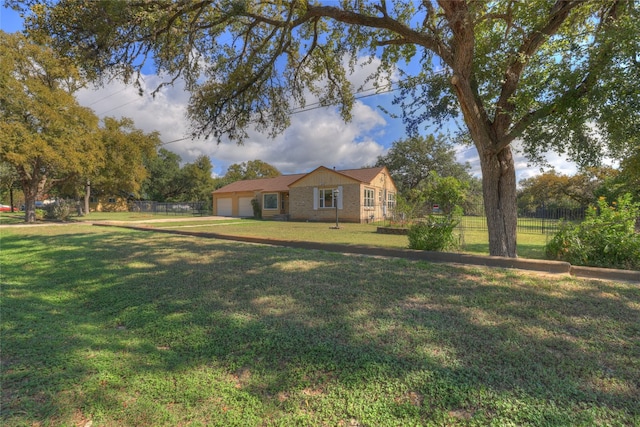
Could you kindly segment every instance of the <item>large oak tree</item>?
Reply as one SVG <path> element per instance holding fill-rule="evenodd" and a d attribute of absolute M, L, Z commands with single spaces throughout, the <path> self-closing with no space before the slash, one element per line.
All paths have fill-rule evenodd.
<path fill-rule="evenodd" d="M 98 136 L 98 118 L 88 109 L 80 106 L 72 95 L 81 80 L 76 68 L 69 60 L 56 55 L 52 49 L 32 43 L 22 35 L 0 32 L 0 161 L 12 165 L 16 170 L 25 198 L 25 221 L 35 222 L 35 200 L 45 195 L 51 188 L 78 175 L 91 175 L 102 163 L 104 151 Z"/>
<path fill-rule="evenodd" d="M 145 164 L 148 175 L 142 184 L 142 195 L 145 199 L 160 202 L 185 202 L 208 201 L 215 186 L 215 181 L 213 177 L 213 166 L 209 158 L 203 155 L 197 157 L 193 163 L 187 163 L 181 167 L 182 158 L 178 155 L 164 148 L 160 148 L 153 156 L 147 156 Z"/>
<path fill-rule="evenodd" d="M 100 135 L 105 151 L 105 160 L 94 176 L 90 177 L 92 185 L 104 194 L 111 195 L 139 196 L 142 184 L 147 179 L 149 172 L 145 166 L 145 160 L 153 157 L 161 143 L 157 131 L 145 134 L 142 130 L 135 128 L 133 121 L 128 118 L 118 119 L 106 116 L 103 120 L 103 126 L 100 131 Z"/>
<path fill-rule="evenodd" d="M 404 73 L 399 100 L 412 133 L 426 124 L 441 123 L 460 114 L 480 155 L 483 178 L 483 193 L 488 222 L 490 254 L 516 257 L 516 178 L 511 144 L 519 138 L 532 159 L 551 148 L 568 153 L 581 163 L 594 162 L 605 153 L 605 144 L 620 149 L 620 145 L 638 137 L 640 67 L 638 61 L 640 23 L 638 5 L 634 0 L 459 0 L 319 2 L 302 1 L 147 1 L 143 2 L 58 0 L 33 8 L 38 15 L 27 21 L 29 28 L 53 35 L 63 53 L 75 56 L 94 76 L 134 78 L 148 59 L 169 76 L 183 78 L 192 94 L 189 112 L 199 134 L 242 140 L 248 126 L 277 133 L 287 127 L 292 107 L 303 105 L 310 91 L 324 104 L 339 103 L 346 120 L 355 98 L 347 75 L 361 57 L 378 57 L 381 65 L 371 81 L 377 83 L 392 72 Z"/>

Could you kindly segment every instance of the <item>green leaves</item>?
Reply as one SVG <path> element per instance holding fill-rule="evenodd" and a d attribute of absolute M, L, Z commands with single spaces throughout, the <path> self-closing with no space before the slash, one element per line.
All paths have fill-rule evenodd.
<path fill-rule="evenodd" d="M 102 145 L 97 132 L 98 119 L 90 110 L 79 105 L 71 93 L 82 84 L 77 70 L 67 59 L 59 57 L 49 47 L 35 44 L 19 34 L 10 35 L 0 31 L 0 160 L 10 164 L 18 171 L 26 201 L 26 220 L 35 221 L 35 198 L 47 192 L 57 183 L 79 174 L 87 176 L 96 171 L 102 160 Z"/>
<path fill-rule="evenodd" d="M 636 221 L 640 214 L 640 205 L 631 202 L 631 197 L 628 193 L 609 205 L 603 197 L 598 201 L 597 205 L 590 208 L 585 221 L 577 225 L 568 224 L 554 236 L 544 249 L 548 258 L 565 260 L 573 264 L 611 268 L 640 269 L 640 234 L 635 232 Z"/>
<path fill-rule="evenodd" d="M 418 221 L 411 225 L 408 231 L 409 248 L 418 250 L 437 251 L 442 251 L 448 249 L 454 249 L 459 245 L 458 237 L 453 233 L 460 221 L 449 216 L 428 215 L 425 219 Z"/>
<path fill-rule="evenodd" d="M 394 141 L 387 154 L 379 157 L 376 163 L 377 166 L 387 166 L 400 192 L 407 192 L 418 187 L 420 183 L 428 177 L 432 171 L 444 176 L 453 176 L 463 179 L 468 177 L 466 167 L 456 162 L 453 147 L 443 135 L 434 136 L 430 135 L 426 137 L 416 136 L 402 140 Z"/>

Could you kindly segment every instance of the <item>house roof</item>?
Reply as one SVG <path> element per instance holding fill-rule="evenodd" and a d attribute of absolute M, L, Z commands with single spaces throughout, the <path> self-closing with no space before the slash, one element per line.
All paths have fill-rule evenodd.
<path fill-rule="evenodd" d="M 283 175 L 273 178 L 266 178 L 250 180 L 237 181 L 215 190 L 213 193 L 245 192 L 257 191 L 264 192 L 275 192 L 288 191 L 291 184 L 319 170 L 323 169 L 331 171 L 365 183 L 370 183 L 379 173 L 385 169 L 384 167 L 377 167 L 356 169 L 340 170 L 335 170 L 321 166 L 308 173 Z"/>
<path fill-rule="evenodd" d="M 384 167 L 373 167 L 371 168 L 367 168 L 355 169 L 336 171 L 337 172 L 357 180 L 363 182 L 370 183 L 382 170 L 383 172 Z"/>
<path fill-rule="evenodd" d="M 246 192 L 254 191 L 271 192 L 288 191 L 291 183 L 306 175 L 307 174 L 292 174 L 290 175 L 283 175 L 272 178 L 265 178 L 249 180 L 237 181 L 222 187 L 219 189 L 214 191 L 213 193 Z"/>
<path fill-rule="evenodd" d="M 340 170 L 330 169 L 324 166 L 320 166 L 307 174 L 305 174 L 297 180 L 300 180 L 307 176 L 312 174 L 317 171 L 324 170 L 339 174 L 363 183 L 370 183 L 385 167 L 380 167 L 364 168 L 356 169 Z"/>

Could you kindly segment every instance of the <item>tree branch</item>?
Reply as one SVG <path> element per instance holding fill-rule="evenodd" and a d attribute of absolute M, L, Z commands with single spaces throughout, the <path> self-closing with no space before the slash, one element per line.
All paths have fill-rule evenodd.
<path fill-rule="evenodd" d="M 426 34 L 415 30 L 390 17 L 386 12 L 380 17 L 366 15 L 332 6 L 326 6 L 308 5 L 305 13 L 295 20 L 288 22 L 264 16 L 249 13 L 243 15 L 267 24 L 279 27 L 296 27 L 301 25 L 314 19 L 323 18 L 329 18 L 342 23 L 380 29 L 388 30 L 399 35 L 404 40 L 406 44 L 416 44 L 438 53 L 446 64 L 450 64 L 453 60 L 453 56 L 444 43 L 433 35 Z"/>
<path fill-rule="evenodd" d="M 555 4 L 552 8 L 548 19 L 542 27 L 533 30 L 524 41 L 514 56 L 513 61 L 504 73 L 502 89 L 499 98 L 496 104 L 496 115 L 493 126 L 497 136 L 500 138 L 506 133 L 512 120 L 511 114 L 516 106 L 510 100 L 517 89 L 521 77 L 525 67 L 528 63 L 530 58 L 551 35 L 555 34 L 568 17 L 572 9 L 582 4 L 582 0 L 557 0 Z"/>
<path fill-rule="evenodd" d="M 604 46 L 597 50 L 598 56 L 590 58 L 589 64 L 587 68 L 587 73 L 577 86 L 567 91 L 553 102 L 546 104 L 540 108 L 525 115 L 506 133 L 500 138 L 500 142 L 497 149 L 502 149 L 508 145 L 517 138 L 523 135 L 527 128 L 534 122 L 548 116 L 556 111 L 557 106 L 565 102 L 582 98 L 593 88 L 597 81 L 600 68 L 599 69 L 598 65 L 611 60 L 614 50 Z M 604 27 L 617 18 L 618 8 L 622 0 L 618 0 L 610 7 L 604 10 L 599 26 Z M 614 43 L 610 39 L 607 44 Z M 600 30 L 596 34 L 602 34 Z"/>

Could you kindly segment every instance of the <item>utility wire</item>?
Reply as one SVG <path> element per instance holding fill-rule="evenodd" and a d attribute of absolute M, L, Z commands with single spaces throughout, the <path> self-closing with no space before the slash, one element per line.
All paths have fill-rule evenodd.
<path fill-rule="evenodd" d="M 129 87 L 125 87 L 120 90 L 116 92 L 101 98 L 87 105 L 87 107 L 93 106 L 93 105 L 103 101 L 111 97 L 121 93 L 125 91 Z"/>
<path fill-rule="evenodd" d="M 172 143 L 181 141 L 191 139 L 190 137 L 185 137 L 177 139 L 171 141 L 165 142 L 160 143 L 159 146 L 162 146 L 167 145 Z"/>
<path fill-rule="evenodd" d="M 144 98 L 139 98 L 128 102 L 112 108 L 96 115 L 100 116 L 105 114 L 123 107 L 139 101 Z"/>

